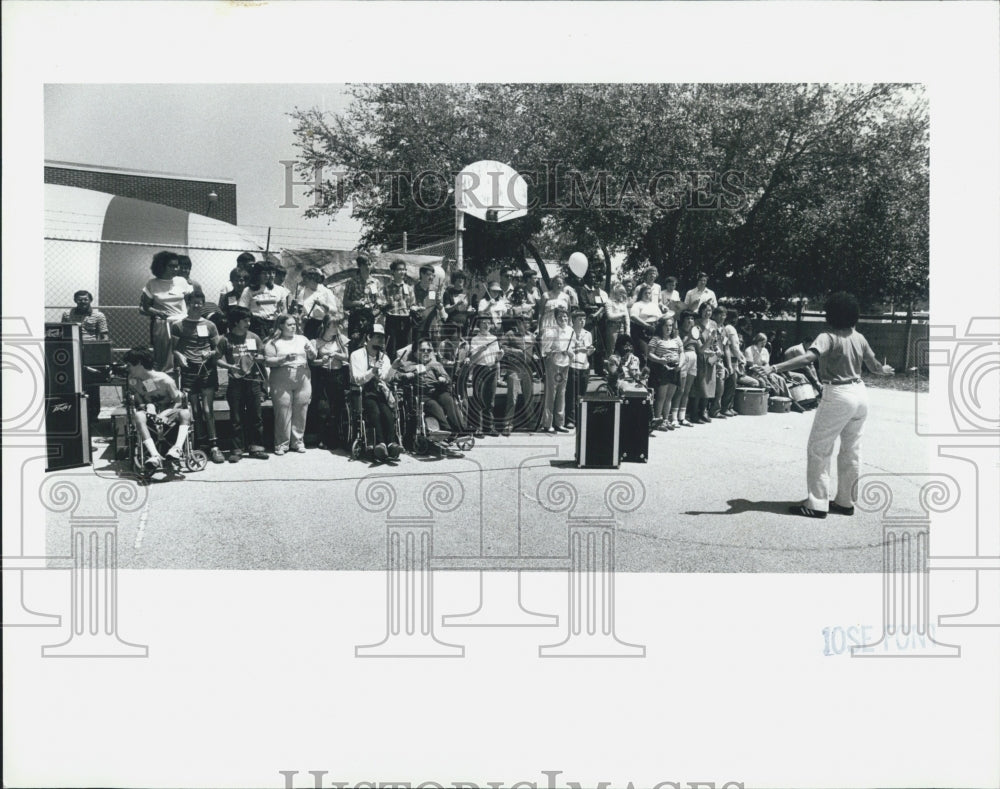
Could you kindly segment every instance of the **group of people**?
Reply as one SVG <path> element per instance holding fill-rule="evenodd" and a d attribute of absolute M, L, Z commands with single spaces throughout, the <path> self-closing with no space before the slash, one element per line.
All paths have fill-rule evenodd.
<path fill-rule="evenodd" d="M 375 460 L 391 463 L 403 451 L 395 417 L 402 388 L 417 398 L 418 408 L 440 428 L 446 455 L 458 436 L 509 435 L 518 424 L 547 433 L 567 433 L 573 428 L 577 402 L 596 382 L 615 392 L 625 383 L 650 390 L 653 404 L 651 430 L 667 431 L 736 416 L 734 397 L 738 386 L 758 387 L 782 397 L 801 384 L 812 386 L 818 411 L 808 449 L 808 499 L 792 511 L 810 517 L 851 510 L 851 478 L 856 479 L 858 445 L 867 405 L 860 377 L 861 366 L 880 374 L 892 374 L 892 368 L 877 364 L 866 340 L 856 330 L 858 302 L 846 293 L 828 299 L 827 322 L 834 330 L 784 349 L 776 348 L 781 339 L 752 331 L 736 309 L 720 305 L 703 272 L 682 299 L 671 276 L 658 283 L 659 271 L 648 266 L 630 292 L 619 282 L 607 294 L 588 277 L 553 275 L 546 286 L 537 284 L 535 271 L 506 267 L 479 297 L 468 291 L 466 272 L 453 271 L 446 287 L 433 266 L 421 266 L 416 285 L 407 281 L 404 261 L 393 261 L 391 281 L 384 284 L 373 275 L 369 258 L 359 254 L 341 304 L 318 269 L 306 269 L 294 293 L 283 286 L 281 267 L 241 254 L 213 313 L 206 309 L 204 289 L 190 277 L 190 259 L 165 250 L 153 256 L 152 275 L 141 294 L 139 310 L 150 318 L 150 344 L 127 352 L 128 386 L 136 400 L 135 420 L 152 466 L 177 461 L 184 440 L 195 424 L 213 462 L 226 462 L 217 438 L 213 409 L 220 367 L 227 371 L 232 441 L 227 460 L 266 459 L 261 402 L 270 396 L 274 411 L 274 455 L 305 452 L 306 424 L 311 419 L 320 436 L 319 447 L 346 448 L 346 399 L 353 396 L 369 432 Z M 78 291 L 62 320 L 81 323 L 85 340 L 107 340 L 108 326 L 88 291 Z M 158 410 L 176 413 L 180 427 L 176 444 L 161 458 L 146 428 L 147 415 Z M 841 436 L 840 487 L 832 504 L 824 501 L 833 440 Z M 506 382 L 506 406 L 496 414 L 498 382 Z M 534 410 L 536 381 L 542 382 L 541 415 Z"/>

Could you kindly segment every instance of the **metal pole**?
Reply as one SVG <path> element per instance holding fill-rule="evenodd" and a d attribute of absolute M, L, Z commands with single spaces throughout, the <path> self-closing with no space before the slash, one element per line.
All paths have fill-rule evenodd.
<path fill-rule="evenodd" d="M 456 270 L 463 270 L 464 266 L 463 249 L 464 213 L 456 207 L 455 230 L 456 262 Z"/>
<path fill-rule="evenodd" d="M 408 250 L 407 237 L 407 233 L 405 230 L 402 235 L 402 249 L 405 254 Z"/>
<path fill-rule="evenodd" d="M 266 244 L 265 255 L 265 261 L 269 260 L 269 252 L 271 232 L 271 228 L 268 227 Z"/>

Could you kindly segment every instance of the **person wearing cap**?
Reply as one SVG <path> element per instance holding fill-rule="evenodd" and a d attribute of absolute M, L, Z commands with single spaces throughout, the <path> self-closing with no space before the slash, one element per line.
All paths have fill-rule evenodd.
<path fill-rule="evenodd" d="M 449 390 L 451 379 L 444 367 L 435 357 L 431 341 L 425 338 L 418 341 L 417 358 L 415 362 L 410 360 L 408 351 L 403 354 L 400 369 L 406 378 L 412 377 L 415 385 L 420 393 L 425 415 L 433 417 L 449 435 L 449 441 L 465 431 L 463 420 L 454 398 Z"/>
<path fill-rule="evenodd" d="M 707 287 L 708 277 L 707 273 L 703 272 L 699 272 L 697 276 L 697 286 L 687 292 L 684 301 L 684 307 L 693 312 L 698 312 L 702 304 L 709 303 L 713 309 L 719 305 L 715 293 Z"/>
<path fill-rule="evenodd" d="M 356 257 L 357 271 L 347 282 L 344 292 L 344 307 L 349 313 L 348 333 L 353 351 L 363 345 L 366 337 L 385 305 L 385 297 L 379 280 L 372 274 L 369 258 L 362 254 Z"/>
<path fill-rule="evenodd" d="M 405 280 L 406 264 L 402 259 L 395 259 L 391 265 L 392 280 L 385 287 L 386 308 L 385 313 L 386 345 L 388 354 L 393 357 L 397 351 L 410 344 L 414 314 L 418 311 L 414 288 Z"/>
<path fill-rule="evenodd" d="M 333 315 L 335 319 L 339 319 L 341 311 L 335 294 L 323 284 L 324 277 L 322 271 L 315 267 L 309 267 L 302 271 L 301 281 L 296 290 L 295 301 L 302 316 L 302 332 L 308 339 L 316 339 L 322 330 L 327 315 Z"/>
<path fill-rule="evenodd" d="M 494 328 L 499 328 L 502 319 L 509 311 L 509 303 L 505 295 L 502 284 L 498 281 L 492 281 L 488 284 L 486 296 L 480 302 L 478 306 L 478 312 L 480 316 L 488 316 L 492 322 Z"/>
<path fill-rule="evenodd" d="M 251 311 L 251 330 L 260 337 L 265 340 L 271 336 L 275 328 L 275 320 L 279 314 L 288 313 L 291 294 L 287 289 L 275 282 L 275 267 L 269 263 L 258 262 L 253 265 L 249 282 L 240 297 L 239 305 Z"/>
<path fill-rule="evenodd" d="M 364 346 L 352 352 L 350 356 L 350 375 L 352 385 L 361 388 L 361 405 L 366 427 L 374 436 L 374 454 L 377 461 L 382 462 L 388 459 L 397 459 L 402 451 L 396 432 L 394 406 L 388 385 L 396 376 L 403 362 L 400 357 L 391 363 L 385 351 L 385 327 L 380 324 L 374 324 L 366 334 Z"/>

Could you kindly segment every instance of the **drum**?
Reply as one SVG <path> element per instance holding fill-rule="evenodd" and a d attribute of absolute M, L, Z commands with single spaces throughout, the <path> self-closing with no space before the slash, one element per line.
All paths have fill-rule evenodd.
<path fill-rule="evenodd" d="M 767 393 L 764 389 L 750 388 L 743 388 L 741 387 L 736 389 L 735 400 L 735 408 L 740 415 L 763 415 L 767 413 L 768 405 L 768 397 Z"/>
<path fill-rule="evenodd" d="M 785 413 L 790 412 L 792 400 L 789 398 L 779 396 L 769 397 L 768 406 L 768 411 L 775 413 Z"/>
<path fill-rule="evenodd" d="M 805 382 L 789 387 L 789 394 L 793 402 L 803 409 L 811 409 L 817 406 L 816 392 L 811 383 Z"/>

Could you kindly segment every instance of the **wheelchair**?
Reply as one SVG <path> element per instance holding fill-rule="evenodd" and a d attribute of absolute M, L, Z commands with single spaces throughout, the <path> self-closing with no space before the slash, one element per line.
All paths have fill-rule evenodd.
<path fill-rule="evenodd" d="M 475 445 L 475 438 L 469 434 L 458 434 L 453 441 L 449 441 L 450 431 L 443 428 L 435 417 L 426 414 L 424 410 L 425 397 L 420 387 L 413 384 L 408 384 L 398 388 L 399 396 L 397 400 L 399 407 L 397 411 L 400 421 L 400 435 L 404 448 L 413 455 L 428 455 L 435 454 L 441 457 L 462 458 L 463 452 L 468 451 Z"/>
<path fill-rule="evenodd" d="M 346 391 L 345 400 L 347 407 L 347 440 L 351 460 L 359 460 L 368 455 L 374 455 L 374 431 L 366 426 L 362 404 L 363 388 L 351 384 Z M 403 435 L 400 411 L 400 399 L 402 394 L 397 387 L 393 386 L 391 390 L 395 399 L 395 405 L 392 409 L 394 413 L 394 421 L 397 437 L 401 439 Z"/>
<path fill-rule="evenodd" d="M 126 413 L 124 430 L 125 436 L 123 445 L 117 449 L 117 458 L 130 476 L 134 476 L 142 483 L 150 481 L 155 474 L 161 472 L 171 476 L 179 476 L 183 470 L 194 472 L 203 471 L 208 463 L 207 453 L 193 448 L 194 431 L 190 428 L 181 452 L 179 461 L 166 454 L 173 447 L 180 422 L 180 416 L 176 409 L 168 409 L 161 414 L 147 414 L 147 425 L 150 435 L 163 462 L 158 468 L 145 465 L 149 455 L 134 421 L 136 406 L 133 395 L 128 391 L 126 382 L 123 388 L 123 397 Z M 183 407 L 187 408 L 187 396 L 183 395 Z"/>

